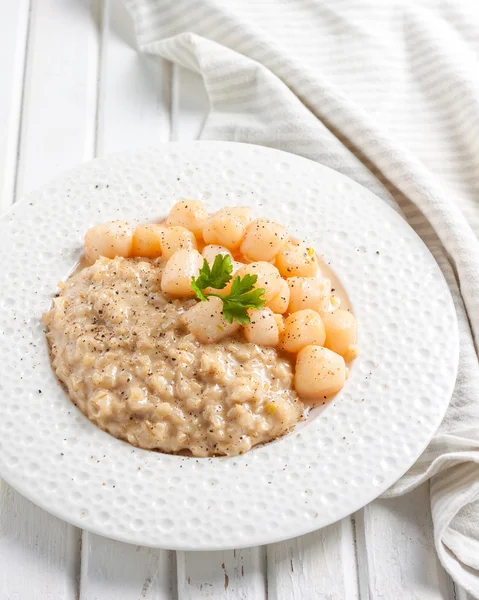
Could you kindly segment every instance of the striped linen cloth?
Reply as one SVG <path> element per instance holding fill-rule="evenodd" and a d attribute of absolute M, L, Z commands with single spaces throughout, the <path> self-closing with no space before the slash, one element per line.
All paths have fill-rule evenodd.
<path fill-rule="evenodd" d="M 461 340 L 459 374 L 450 409 L 436 435 L 416 464 L 386 495 L 403 494 L 430 478 L 431 501 L 437 552 L 444 567 L 458 583 L 479 598 L 479 367 L 474 341 L 479 339 L 479 64 L 479 2 L 450 0 L 129 0 L 125 0 L 135 24 L 140 51 L 161 56 L 202 75 L 211 107 L 201 138 L 261 144 L 308 157 L 349 176 L 401 211 L 434 254 L 450 286 L 458 316 Z"/>

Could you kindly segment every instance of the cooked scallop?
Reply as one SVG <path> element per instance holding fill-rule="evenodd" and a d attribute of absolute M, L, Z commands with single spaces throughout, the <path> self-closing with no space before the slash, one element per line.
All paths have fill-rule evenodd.
<path fill-rule="evenodd" d="M 194 234 L 183 226 L 174 226 L 172 227 L 165 227 L 161 234 L 162 255 L 167 261 L 177 250 L 184 249 L 197 249 L 197 243 Z"/>
<path fill-rule="evenodd" d="M 289 304 L 290 300 L 290 289 L 288 284 L 286 280 L 281 279 L 280 287 L 280 291 L 271 300 L 267 302 L 267 306 L 274 312 L 280 314 L 285 313 L 288 309 Z"/>
<path fill-rule="evenodd" d="M 290 297 L 288 310 L 291 313 L 308 308 L 322 313 L 328 311 L 330 306 L 331 286 L 330 280 L 325 278 L 305 277 L 292 277 L 287 279 L 290 291 Z"/>
<path fill-rule="evenodd" d="M 294 380 L 294 387 L 299 396 L 308 399 L 315 399 L 321 401 L 331 396 L 339 391 L 344 385 L 346 377 L 346 369 L 345 362 L 342 356 L 326 348 L 314 345 L 308 345 L 301 350 L 297 356 Z"/>
<path fill-rule="evenodd" d="M 254 289 L 263 288 L 265 292 L 264 296 L 267 302 L 273 299 L 280 292 L 282 279 L 276 267 L 267 262 L 259 261 L 242 266 L 235 274 L 235 277 L 243 278 L 246 274 L 257 275 L 257 280 L 254 286 Z"/>
<path fill-rule="evenodd" d="M 252 221 L 246 229 L 245 235 L 241 244 L 240 251 L 249 261 L 270 261 L 274 259 L 285 243 L 287 238 L 287 231 L 283 226 L 269 219 L 264 218 L 260 218 Z"/>
<path fill-rule="evenodd" d="M 172 208 L 166 220 L 166 224 L 168 227 L 177 226 L 181 226 L 189 230 L 197 237 L 201 238 L 203 229 L 209 217 L 209 216 L 202 202 L 198 200 L 179 200 Z"/>
<path fill-rule="evenodd" d="M 286 278 L 293 277 L 312 277 L 316 275 L 319 269 L 314 249 L 307 247 L 304 243 L 289 239 L 276 256 L 275 263 L 282 276 Z"/>
<path fill-rule="evenodd" d="M 282 314 L 276 314 L 275 312 L 274 316 L 278 329 L 279 334 L 281 337 L 282 331 L 283 333 L 285 327 L 284 322 L 285 320 Z"/>
<path fill-rule="evenodd" d="M 263 346 L 276 346 L 279 341 L 279 334 L 278 325 L 274 314 L 269 307 L 257 310 L 251 309 L 247 310 L 251 323 L 244 325 L 244 334 L 247 341 L 253 343 Z"/>
<path fill-rule="evenodd" d="M 247 227 L 251 219 L 251 210 L 246 207 L 233 207 L 231 208 L 224 208 L 215 213 L 206 223 L 203 230 L 203 235 L 204 241 L 208 244 L 216 244 L 224 246 L 230 250 L 236 250 L 239 248 Z"/>
<path fill-rule="evenodd" d="M 232 276 L 236 276 L 239 270 L 246 266 L 244 263 L 237 261 L 233 260 L 233 265 Z"/>
<path fill-rule="evenodd" d="M 200 343 L 214 343 L 225 337 L 232 335 L 239 329 L 240 325 L 235 321 L 231 324 L 224 319 L 222 311 L 223 305 L 222 300 L 216 297 L 211 297 L 206 301 L 201 301 L 184 313 L 182 319 L 187 328 L 196 338 Z"/>
<path fill-rule="evenodd" d="M 281 336 L 281 342 L 280 347 L 288 352 L 297 353 L 308 345 L 323 346 L 326 338 L 325 327 L 320 315 L 316 311 L 309 309 L 304 309 L 289 315 L 284 322 L 284 330 Z"/>
<path fill-rule="evenodd" d="M 347 361 L 357 356 L 357 348 L 356 344 L 357 330 L 356 318 L 351 312 L 340 309 L 330 313 L 324 314 L 323 319 L 326 332 L 326 339 L 325 346 L 335 352 L 343 356 Z"/>
<path fill-rule="evenodd" d="M 87 231 L 84 241 L 85 253 L 86 259 L 92 264 L 101 256 L 109 258 L 115 258 L 116 256 L 129 257 L 131 253 L 133 236 L 132 228 L 128 222 L 124 221 L 114 221 L 94 226 Z"/>
<path fill-rule="evenodd" d="M 145 224 L 143 225 L 139 225 L 135 230 L 133 236 L 131 255 L 135 257 L 141 257 L 156 258 L 162 255 L 162 247 L 161 243 L 162 239 L 162 233 L 166 228 L 158 224 Z"/>
<path fill-rule="evenodd" d="M 204 247 L 202 251 L 203 256 L 211 266 L 215 259 L 218 254 L 225 255 L 231 255 L 231 253 L 228 249 L 223 246 L 213 244 L 209 244 Z"/>
<path fill-rule="evenodd" d="M 203 257 L 196 249 L 180 249 L 173 254 L 168 260 L 164 269 L 161 281 L 161 289 L 165 292 L 176 296 L 193 297 L 196 295 L 191 287 L 191 280 L 198 277 L 199 271 L 203 263 Z"/>

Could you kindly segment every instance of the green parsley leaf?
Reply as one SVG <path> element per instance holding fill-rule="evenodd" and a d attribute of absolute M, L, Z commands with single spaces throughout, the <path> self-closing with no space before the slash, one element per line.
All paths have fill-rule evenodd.
<path fill-rule="evenodd" d="M 215 258 L 211 271 L 210 286 L 216 289 L 223 289 L 231 279 L 231 275 L 233 270 L 233 263 L 230 254 L 221 255 L 219 253 Z"/>
<path fill-rule="evenodd" d="M 229 294 L 223 296 L 213 293 L 204 294 L 204 290 L 209 287 L 218 290 L 223 289 L 231 279 L 233 267 L 231 256 L 218 254 L 211 269 L 206 258 L 197 278 L 192 278 L 191 287 L 199 300 L 206 301 L 211 296 L 215 296 L 221 299 L 223 303 L 223 315 L 226 321 L 231 324 L 235 320 L 241 324 L 249 324 L 250 320 L 246 309 L 260 309 L 264 307 L 265 301 L 263 288 L 253 289 L 257 279 L 257 275 L 247 274 L 241 278 L 237 276 L 233 281 Z"/>
<path fill-rule="evenodd" d="M 203 294 L 204 290 L 209 287 L 221 291 L 231 280 L 231 274 L 233 270 L 233 263 L 229 254 L 217 254 L 211 269 L 206 258 L 197 278 L 191 277 L 191 289 L 195 292 L 197 299 L 205 302 L 209 296 L 215 296 L 223 301 L 223 315 L 228 323 L 233 323 L 233 319 L 242 325 L 248 324 L 250 320 L 246 309 L 251 308 L 257 310 L 264 307 L 266 301 L 264 297 L 265 292 L 264 288 L 253 289 L 259 276 L 247 274 L 243 277 L 237 277 L 233 280 L 230 293 L 223 297 L 218 294 Z"/>
<path fill-rule="evenodd" d="M 233 263 L 229 254 L 218 254 L 215 259 L 211 269 L 206 259 L 204 259 L 203 265 L 199 272 L 199 275 L 196 279 L 192 278 L 191 286 L 198 299 L 205 302 L 208 298 L 202 293 L 206 288 L 211 287 L 215 289 L 223 289 L 231 279 L 231 275 L 233 268 Z"/>
<path fill-rule="evenodd" d="M 228 295 L 221 297 L 223 301 L 223 316 L 228 323 L 232 323 L 234 318 L 239 324 L 248 324 L 250 321 L 247 311 L 248 308 L 255 309 L 260 309 L 264 307 L 265 301 L 264 295 L 266 290 L 262 288 L 253 289 L 257 279 L 257 275 L 246 274 L 243 278 L 237 277 L 234 279 L 230 293 Z"/>
<path fill-rule="evenodd" d="M 207 301 L 207 297 L 204 295 L 202 290 L 206 288 L 200 288 L 197 282 L 198 280 L 195 281 L 195 279 L 193 276 L 191 283 L 191 287 L 195 293 L 197 298 L 202 301 Z"/>

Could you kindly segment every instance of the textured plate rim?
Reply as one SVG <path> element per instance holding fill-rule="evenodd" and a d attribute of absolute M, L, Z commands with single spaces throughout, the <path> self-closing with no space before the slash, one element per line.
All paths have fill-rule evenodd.
<path fill-rule="evenodd" d="M 304 521 L 304 527 L 297 527 L 294 533 L 271 535 L 258 539 L 254 535 L 252 539 L 236 540 L 230 545 L 224 543 L 217 545 L 213 542 L 209 543 L 189 545 L 186 541 L 176 544 L 169 543 L 165 546 L 161 542 L 155 543 L 132 537 L 131 532 L 122 535 L 117 532 L 106 531 L 100 527 L 91 525 L 75 515 L 67 515 L 58 510 L 51 510 L 49 503 L 44 501 L 44 497 L 38 497 L 21 478 L 15 477 L 15 473 L 1 462 L 1 476 L 13 487 L 42 508 L 81 528 L 122 541 L 133 543 L 140 543 L 154 547 L 164 547 L 180 550 L 214 550 L 245 547 L 258 544 L 271 543 L 316 530 L 318 526 L 312 521 Z M 175 152 L 190 151 L 197 147 L 227 149 L 234 154 L 244 152 L 248 153 L 252 148 L 255 154 L 266 154 L 286 164 L 301 162 L 309 162 L 316 171 L 347 182 L 350 188 L 361 190 L 360 195 L 368 197 L 370 203 L 375 204 L 384 212 L 385 204 L 371 193 L 342 175 L 312 161 L 279 151 L 242 144 L 223 142 L 198 142 L 189 144 L 173 143 L 157 148 L 153 152 L 166 154 Z M 441 409 L 420 444 L 415 447 L 414 456 L 403 462 L 400 469 L 395 470 L 394 481 L 400 478 L 414 463 L 426 447 L 436 431 L 447 409 L 454 386 L 458 363 L 458 337 L 456 316 L 448 290 L 450 301 L 449 316 L 454 322 L 452 338 L 449 387 L 442 394 L 449 399 L 441 404 Z M 322 527 L 338 520 L 357 510 L 384 492 L 394 482 L 386 479 L 384 483 L 371 488 L 365 502 L 364 497 L 353 507 L 349 506 L 343 511 L 336 511 L 334 519 L 319 526 Z M 115 161 L 115 157 L 131 157 L 146 154 L 144 153 L 114 155 L 87 163 L 71 171 L 57 181 L 57 186 L 73 175 L 86 172 L 90 169 Z M 28 200 L 47 192 L 53 184 L 49 184 L 37 192 L 31 194 L 1 216 L 2 223 L 26 204 Z M 396 219 L 410 229 L 410 233 L 423 248 L 429 259 L 436 262 L 422 241 L 396 213 L 388 207 L 392 221 Z M 448 287 L 441 273 L 442 285 Z M 343 280 L 347 278 L 338 273 Z"/>

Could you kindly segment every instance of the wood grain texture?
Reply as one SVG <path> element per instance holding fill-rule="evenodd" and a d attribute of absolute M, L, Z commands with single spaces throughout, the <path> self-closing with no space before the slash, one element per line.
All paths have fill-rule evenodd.
<path fill-rule="evenodd" d="M 267 549 L 268 581 L 268 599 L 275 600 L 289 599 L 294 600 L 331 600 L 338 599 L 357 600 L 358 590 L 353 530 L 350 519 L 344 519 L 319 531 L 287 541 L 269 545 Z"/>
<path fill-rule="evenodd" d="M 89 533 L 83 532 L 82 563 L 80 594 L 81 600 L 150 600 L 170 600 L 174 597 L 176 585 L 175 553 L 152 549 L 118 542 Z"/>
<path fill-rule="evenodd" d="M 17 166 L 17 156 L 20 132 L 26 55 L 28 37 L 30 5 L 29 0 L 19 0 L 15 2 L 0 2 L 0 72 L 2 79 L 2 92 L 0 96 L 0 213 L 14 201 L 15 193 Z"/>
<path fill-rule="evenodd" d="M 98 59 L 98 34 L 88 0 L 41 0 L 32 3 L 21 129 L 17 192 L 18 197 L 39 187 L 64 171 L 93 156 L 95 123 Z"/>
<path fill-rule="evenodd" d="M 170 140 L 171 65 L 165 61 L 144 55 L 137 51 L 132 20 L 123 5 L 117 1 L 105 0 L 101 12 L 99 23 L 101 35 L 98 112 L 96 139 L 96 154 L 100 156 L 114 152 L 129 151 L 159 144 Z"/>
<path fill-rule="evenodd" d="M 361 598 L 368 598 L 372 600 L 387 600 L 391 598 L 401 598 L 401 600 L 454 600 L 454 587 L 452 581 L 441 566 L 435 553 L 433 531 L 429 502 L 429 488 L 427 483 L 405 496 L 396 499 L 378 500 L 365 507 L 356 517 Z"/>
<path fill-rule="evenodd" d="M 257 547 L 248 549 L 217 552 L 177 552 L 178 593 L 178 600 L 262 600 L 267 598 L 265 552 L 265 547 Z"/>
<path fill-rule="evenodd" d="M 80 542 L 80 531 L 37 507 L 3 482 L 0 485 L 0 597 L 4 600 L 77 600 L 80 560 L 79 554 Z"/>

